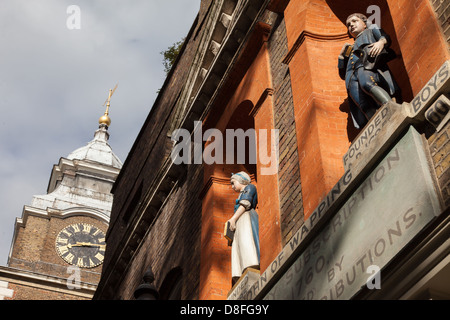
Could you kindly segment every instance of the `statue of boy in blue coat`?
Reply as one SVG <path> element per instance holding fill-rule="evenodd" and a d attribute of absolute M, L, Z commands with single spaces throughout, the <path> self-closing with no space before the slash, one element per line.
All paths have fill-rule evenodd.
<path fill-rule="evenodd" d="M 359 13 L 354 13 L 347 18 L 346 23 L 349 35 L 355 39 L 353 46 L 348 44 L 344 45 L 338 58 L 338 65 L 340 77 L 345 81 L 349 99 L 350 110 L 354 125 L 358 129 L 363 128 L 374 114 L 378 108 L 391 100 L 394 95 L 399 89 L 388 68 L 387 62 L 395 58 L 395 53 L 389 48 L 390 44 L 390 38 L 382 29 L 375 25 L 367 28 L 367 17 Z"/>

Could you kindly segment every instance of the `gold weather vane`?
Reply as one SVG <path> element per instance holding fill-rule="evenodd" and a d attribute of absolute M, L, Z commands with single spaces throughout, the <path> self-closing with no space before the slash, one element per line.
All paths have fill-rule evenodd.
<path fill-rule="evenodd" d="M 110 88 L 108 97 L 106 100 L 103 105 L 104 107 L 106 104 L 106 110 L 104 116 L 102 116 L 99 120 L 99 124 L 104 124 L 107 126 L 109 126 L 111 122 L 111 120 L 109 116 L 109 111 L 111 98 L 118 86 L 118 82 L 113 89 L 111 89 Z"/>

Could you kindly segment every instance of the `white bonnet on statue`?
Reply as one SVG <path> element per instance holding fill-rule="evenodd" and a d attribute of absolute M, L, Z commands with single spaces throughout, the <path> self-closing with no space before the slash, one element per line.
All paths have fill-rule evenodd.
<path fill-rule="evenodd" d="M 242 171 L 238 173 L 232 173 L 231 179 L 233 179 L 244 185 L 247 185 L 251 183 L 251 179 L 249 175 L 245 172 Z"/>

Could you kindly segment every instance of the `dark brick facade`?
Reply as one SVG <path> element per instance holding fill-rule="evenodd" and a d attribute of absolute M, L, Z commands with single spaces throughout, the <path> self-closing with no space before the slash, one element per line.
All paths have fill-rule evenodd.
<path fill-rule="evenodd" d="M 86 298 L 66 293 L 62 292 L 55 291 L 44 288 L 33 288 L 28 285 L 24 285 L 12 283 L 9 283 L 8 289 L 14 290 L 14 294 L 11 300 L 88 300 L 88 298 Z M 5 300 L 10 300 L 8 298 Z"/>
<path fill-rule="evenodd" d="M 199 282 L 200 258 L 201 202 L 198 196 L 202 187 L 203 179 L 201 166 L 189 166 L 186 175 L 173 190 L 153 224 L 130 264 L 133 266 L 126 275 L 117 289 L 120 294 L 119 298 L 127 300 L 133 299 L 134 290 L 141 284 L 143 275 L 150 265 L 154 271 L 155 275 L 155 285 L 160 288 L 170 272 L 178 268 L 182 269 L 181 299 L 197 299 Z"/>
<path fill-rule="evenodd" d="M 450 206 L 450 142 L 449 138 L 450 130 L 450 124 L 448 124 L 439 132 L 435 132 L 428 140 L 430 146 L 430 150 L 436 172 L 437 179 L 442 193 L 444 203 L 446 207 Z"/>
<path fill-rule="evenodd" d="M 178 60 L 171 71 L 135 143 L 132 148 L 113 189 L 114 199 L 110 225 L 107 235 L 107 247 L 103 277 L 109 277 L 118 287 L 113 287 L 108 284 L 108 289 L 101 286 L 97 293 L 112 299 L 133 299 L 133 293 L 142 281 L 143 275 L 151 265 L 155 275 L 156 284 L 160 287 L 168 274 L 175 268 L 182 268 L 182 299 L 194 299 L 198 298 L 199 260 L 201 220 L 201 201 L 198 196 L 203 184 L 202 166 L 189 166 L 166 185 L 170 195 L 151 194 L 158 191 L 158 185 L 164 177 L 165 166 L 170 162 L 170 153 L 173 145 L 170 137 L 174 122 L 179 122 L 180 108 L 183 93 L 193 56 L 198 48 L 202 36 L 196 36 L 197 29 L 202 22 L 210 6 L 204 1 L 201 11 L 188 36 Z M 137 223 L 142 227 L 142 233 L 136 236 L 133 229 Z M 122 257 L 124 265 L 117 265 L 122 250 L 127 252 L 126 258 Z M 127 243 L 127 237 L 136 237 Z"/>
<path fill-rule="evenodd" d="M 275 128 L 280 129 L 279 162 L 279 178 L 281 225 L 282 239 L 283 245 L 289 241 L 292 236 L 300 227 L 303 223 L 304 219 L 301 192 L 301 184 L 300 173 L 298 163 L 297 138 L 295 128 L 295 123 L 291 82 L 291 77 L 288 65 L 284 64 L 283 59 L 287 56 L 288 49 L 285 24 L 281 14 L 273 28 L 273 29 L 268 45 L 274 93 L 273 94 L 274 102 Z"/>
<path fill-rule="evenodd" d="M 436 13 L 438 21 L 441 27 L 448 45 L 450 46 L 450 2 L 449 2 L 445 0 L 430 0 L 431 3 Z"/>

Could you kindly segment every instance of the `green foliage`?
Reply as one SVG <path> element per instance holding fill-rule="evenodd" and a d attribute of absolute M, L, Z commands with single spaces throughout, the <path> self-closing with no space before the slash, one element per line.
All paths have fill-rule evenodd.
<path fill-rule="evenodd" d="M 182 40 L 175 43 L 166 50 L 159 53 L 163 55 L 163 63 L 166 74 L 167 75 L 170 71 L 179 53 L 184 42 L 185 38 L 182 39 Z"/>

